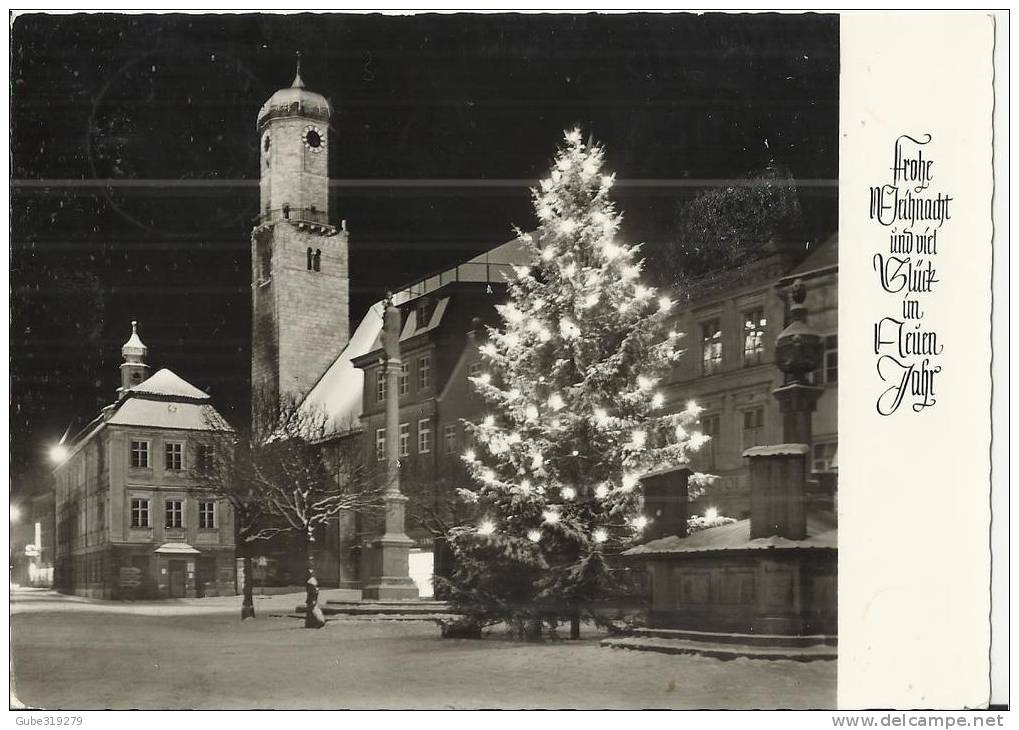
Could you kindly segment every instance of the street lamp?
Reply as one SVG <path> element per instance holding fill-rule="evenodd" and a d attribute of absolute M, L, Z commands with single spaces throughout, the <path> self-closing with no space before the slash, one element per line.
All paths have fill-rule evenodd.
<path fill-rule="evenodd" d="M 15 524 L 19 522 L 21 517 L 21 510 L 19 506 L 11 503 L 9 513 L 10 523 Z"/>
<path fill-rule="evenodd" d="M 61 443 L 58 443 L 50 448 L 48 454 L 51 461 L 56 464 L 62 463 L 68 457 L 68 448 Z"/>

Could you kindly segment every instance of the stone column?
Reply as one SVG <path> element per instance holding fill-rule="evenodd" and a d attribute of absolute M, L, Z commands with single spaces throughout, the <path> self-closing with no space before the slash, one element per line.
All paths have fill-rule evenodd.
<path fill-rule="evenodd" d="M 368 600 L 391 599 L 414 599 L 418 597 L 418 589 L 409 576 L 409 551 L 414 542 L 405 534 L 405 505 L 408 499 L 400 492 L 399 477 L 399 383 L 401 364 L 399 341 L 401 322 L 399 311 L 389 296 L 384 317 L 383 340 L 386 356 L 385 372 L 386 376 L 386 450 L 387 472 L 386 476 L 384 533 L 372 542 L 373 561 L 371 575 L 367 576 L 363 589 L 363 597 Z"/>

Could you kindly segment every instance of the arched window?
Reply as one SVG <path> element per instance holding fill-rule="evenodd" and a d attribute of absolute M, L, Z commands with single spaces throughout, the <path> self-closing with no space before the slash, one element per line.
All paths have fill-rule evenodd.
<path fill-rule="evenodd" d="M 313 267 L 316 272 L 321 270 L 321 250 L 316 248 L 313 258 Z"/>
<path fill-rule="evenodd" d="M 311 247 L 307 247 L 307 270 L 313 270 L 313 251 Z"/>

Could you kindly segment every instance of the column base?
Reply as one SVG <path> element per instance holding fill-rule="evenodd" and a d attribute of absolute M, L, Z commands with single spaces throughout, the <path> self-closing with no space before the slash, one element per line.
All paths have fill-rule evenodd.
<path fill-rule="evenodd" d="M 409 578 L 389 577 L 383 576 L 362 589 L 362 600 L 415 600 L 419 598 L 419 592 L 415 583 Z"/>
<path fill-rule="evenodd" d="M 409 576 L 409 550 L 415 543 L 405 535 L 396 533 L 388 533 L 370 543 L 371 554 L 369 562 L 373 569 L 361 582 L 363 600 L 413 600 L 419 597 L 418 587 Z"/>

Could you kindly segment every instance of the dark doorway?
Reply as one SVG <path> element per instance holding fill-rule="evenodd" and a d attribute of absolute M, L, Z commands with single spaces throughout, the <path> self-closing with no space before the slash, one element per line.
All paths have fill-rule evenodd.
<path fill-rule="evenodd" d="M 168 568 L 169 576 L 169 598 L 180 598 L 186 596 L 186 562 L 182 560 L 170 560 Z"/>

